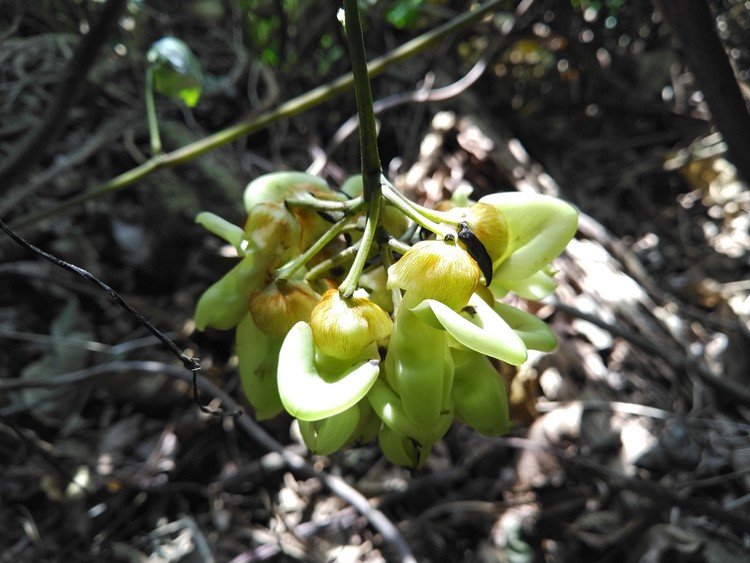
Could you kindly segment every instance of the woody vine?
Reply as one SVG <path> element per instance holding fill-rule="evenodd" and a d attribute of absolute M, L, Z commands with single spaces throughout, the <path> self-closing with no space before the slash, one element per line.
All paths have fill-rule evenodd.
<path fill-rule="evenodd" d="M 254 179 L 243 192 L 247 220 L 242 228 L 206 211 L 196 221 L 235 247 L 240 261 L 201 296 L 194 315 L 198 328 L 234 329 L 242 387 L 258 419 L 268 419 L 285 411 L 295 418 L 309 450 L 324 456 L 355 442 L 377 439 L 384 454 L 394 463 L 419 468 L 456 418 L 485 435 L 502 435 L 510 429 L 506 389 L 492 359 L 518 366 L 526 360 L 528 350 L 551 351 L 556 338 L 542 319 L 500 301 L 510 292 L 526 299 L 541 299 L 556 289 L 550 262 L 561 253 L 577 229 L 577 213 L 571 205 L 546 195 L 498 192 L 475 201 L 459 195 L 432 210 L 406 199 L 383 174 L 378 153 L 376 127 L 357 0 L 344 0 L 343 19 L 353 70 L 360 128 L 361 172 L 334 190 L 324 179 L 301 172 L 277 172 Z"/>

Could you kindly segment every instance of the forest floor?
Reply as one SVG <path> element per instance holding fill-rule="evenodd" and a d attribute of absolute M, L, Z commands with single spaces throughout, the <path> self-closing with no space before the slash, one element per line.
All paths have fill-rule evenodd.
<path fill-rule="evenodd" d="M 750 561 L 750 188 L 738 179 L 667 35 L 653 20 L 641 64 L 624 81 L 615 71 L 591 70 L 586 53 L 555 50 L 552 35 L 531 35 L 541 15 L 533 14 L 487 53 L 486 69 L 477 81 L 441 101 L 401 103 L 380 114 L 384 166 L 399 188 L 429 206 L 468 184 L 476 196 L 512 189 L 556 195 L 581 210 L 580 232 L 556 264 L 559 287 L 553 300 L 520 304 L 547 320 L 559 338 L 558 348 L 517 368 L 500 366 L 509 384 L 515 427 L 505 438 L 486 438 L 457 423 L 436 447 L 426 467 L 414 472 L 387 463 L 375 444 L 363 444 L 328 457 L 312 457 L 290 433 L 288 417 L 256 424 L 238 385 L 231 333 L 195 330 L 191 318 L 198 295 L 233 264 L 220 244 L 193 222 L 196 212 L 206 209 L 242 224 L 241 193 L 248 180 L 275 169 L 312 169 L 337 186 L 358 167 L 356 134 L 334 146 L 334 132 L 355 111 L 351 93 L 176 168 L 160 171 L 127 189 L 102 196 L 18 231 L 34 244 L 92 272 L 204 364 L 204 400 L 211 400 L 211 383 L 247 410 L 240 420 L 203 415 L 193 402 L 187 373 L 155 338 L 99 289 L 3 238 L 0 245 L 0 561 L 372 561 L 397 559 L 395 540 L 378 532 L 330 483 L 348 483 L 393 522 L 419 561 Z M 71 110 L 63 132 L 27 176 L 0 199 L 0 216 L 12 222 L 69 198 L 144 161 L 149 148 L 138 61 L 110 53 L 86 86 L 85 99 Z M 173 15 L 175 30 L 205 40 L 196 50 L 210 71 L 225 78 L 192 112 L 160 98 L 158 106 L 165 146 L 173 150 L 230 124 L 249 110 L 272 106 L 316 85 L 301 69 L 285 76 L 236 58 L 226 36 L 185 16 Z M 71 55 L 71 35 L 26 23 L 27 34 L 4 39 L 1 82 L 19 89 L 2 95 L 0 147 L 5 155 L 50 99 L 49 80 Z M 375 98 L 454 83 L 481 57 L 460 59 L 461 46 L 492 35 L 486 25 L 374 80 Z M 317 72 L 328 77 L 346 72 L 345 59 L 317 59 Z M 550 76 L 534 74 L 548 55 L 555 57 Z M 403 39 L 388 31 L 375 51 Z M 673 88 L 671 104 L 659 99 L 665 87 Z"/>

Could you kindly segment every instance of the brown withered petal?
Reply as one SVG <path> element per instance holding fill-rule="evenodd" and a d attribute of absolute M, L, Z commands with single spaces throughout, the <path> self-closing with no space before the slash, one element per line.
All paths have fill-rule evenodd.
<path fill-rule="evenodd" d="M 300 321 L 309 321 L 312 310 L 318 302 L 319 297 L 306 283 L 294 281 L 280 281 L 270 283 L 261 290 L 252 294 L 249 301 L 251 313 L 256 326 L 268 336 L 280 338 L 285 336 L 294 324 Z"/>

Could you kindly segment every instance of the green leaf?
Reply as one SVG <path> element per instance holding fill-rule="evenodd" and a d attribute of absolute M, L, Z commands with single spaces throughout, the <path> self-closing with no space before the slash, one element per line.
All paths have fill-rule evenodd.
<path fill-rule="evenodd" d="M 21 371 L 21 378 L 28 381 L 48 378 L 52 376 L 85 368 L 88 355 L 87 345 L 93 339 L 89 325 L 86 319 L 81 313 L 77 300 L 71 298 L 51 324 L 50 331 L 51 348 L 39 359 L 25 366 Z M 73 399 L 70 395 L 60 396 L 60 392 L 49 388 L 32 388 L 21 390 L 19 399 L 30 407 L 29 412 L 36 418 L 46 424 L 53 425 L 59 424 L 70 407 Z"/>
<path fill-rule="evenodd" d="M 147 58 L 153 77 L 155 91 L 173 99 L 180 99 L 189 107 L 195 107 L 201 95 L 203 77 L 199 62 L 187 45 L 179 39 L 172 37 L 164 37 L 151 45 L 147 54 Z"/>
<path fill-rule="evenodd" d="M 543 320 L 532 314 L 503 303 L 496 302 L 493 309 L 504 319 L 525 344 L 527 348 L 544 352 L 552 351 L 556 346 L 557 342 L 554 334 L 547 324 Z"/>
<path fill-rule="evenodd" d="M 329 369 L 319 369 L 318 362 L 339 367 L 341 363 L 332 361 L 320 362 L 317 357 L 311 328 L 306 322 L 299 322 L 288 332 L 280 350 L 277 379 L 281 400 L 287 411 L 300 420 L 315 421 L 335 415 L 351 407 L 366 395 L 379 375 L 379 363 L 376 350 L 368 348 L 363 355 L 374 354 L 368 358 L 356 358 L 334 372 Z"/>
<path fill-rule="evenodd" d="M 403 29 L 414 24 L 420 12 L 424 0 L 398 0 L 390 10 L 386 14 L 386 20 L 398 29 Z"/>
<path fill-rule="evenodd" d="M 478 202 L 493 205 L 503 213 L 508 222 L 510 255 L 494 267 L 493 279 L 501 280 L 522 280 L 528 278 L 548 264 L 561 253 L 575 233 L 577 228 L 578 214 L 575 208 L 566 202 L 549 196 L 516 192 L 490 194 L 482 198 Z"/>
<path fill-rule="evenodd" d="M 469 301 L 469 306 L 463 310 L 467 316 L 459 314 L 440 302 L 433 300 L 425 300 L 411 310 L 427 324 L 434 326 L 438 323 L 461 344 L 475 351 L 501 360 L 514 365 L 518 365 L 524 362 L 527 357 L 526 347 L 521 339 L 503 319 L 477 295 L 473 294 Z"/>

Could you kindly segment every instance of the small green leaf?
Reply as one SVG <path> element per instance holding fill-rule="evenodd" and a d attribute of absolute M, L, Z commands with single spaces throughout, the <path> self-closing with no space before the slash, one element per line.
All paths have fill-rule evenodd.
<path fill-rule="evenodd" d="M 562 200 L 549 196 L 516 192 L 495 193 L 481 198 L 480 202 L 494 206 L 502 212 L 507 220 L 510 234 L 509 245 L 511 254 L 495 267 L 493 277 L 498 280 L 522 280 L 528 278 L 548 264 L 561 253 L 575 233 L 577 228 L 578 214 L 575 208 Z"/>
<path fill-rule="evenodd" d="M 534 315 L 503 303 L 495 302 L 494 309 L 510 326 L 521 339 L 527 348 L 544 352 L 552 351 L 556 346 L 556 339 L 554 334 L 547 324 L 542 320 Z"/>
<path fill-rule="evenodd" d="M 526 347 L 521 339 L 499 315 L 475 293 L 469 301 L 469 306 L 464 310 L 467 316 L 459 314 L 440 302 L 433 300 L 425 300 L 411 310 L 427 324 L 434 325 L 438 323 L 452 336 L 460 343 L 468 348 L 517 366 L 527 359 Z"/>
<path fill-rule="evenodd" d="M 414 24 L 420 12 L 424 0 L 398 0 L 390 10 L 386 14 L 386 20 L 398 29 L 403 29 Z"/>
<path fill-rule="evenodd" d="M 151 45 L 147 54 L 147 58 L 154 81 L 154 89 L 158 92 L 173 99 L 180 99 L 189 107 L 195 107 L 201 95 L 203 77 L 199 62 L 190 49 L 183 41 L 173 37 L 164 37 Z"/>
<path fill-rule="evenodd" d="M 365 396 L 379 375 L 379 362 L 374 348 L 366 348 L 363 355 L 368 356 L 374 352 L 373 356 L 353 359 L 341 370 L 333 371 L 319 369 L 311 327 L 306 322 L 299 322 L 288 332 L 280 350 L 277 379 L 281 400 L 287 411 L 300 420 L 314 421 L 333 416 L 351 407 Z M 341 362 L 322 362 L 328 365 L 337 365 Z"/>

